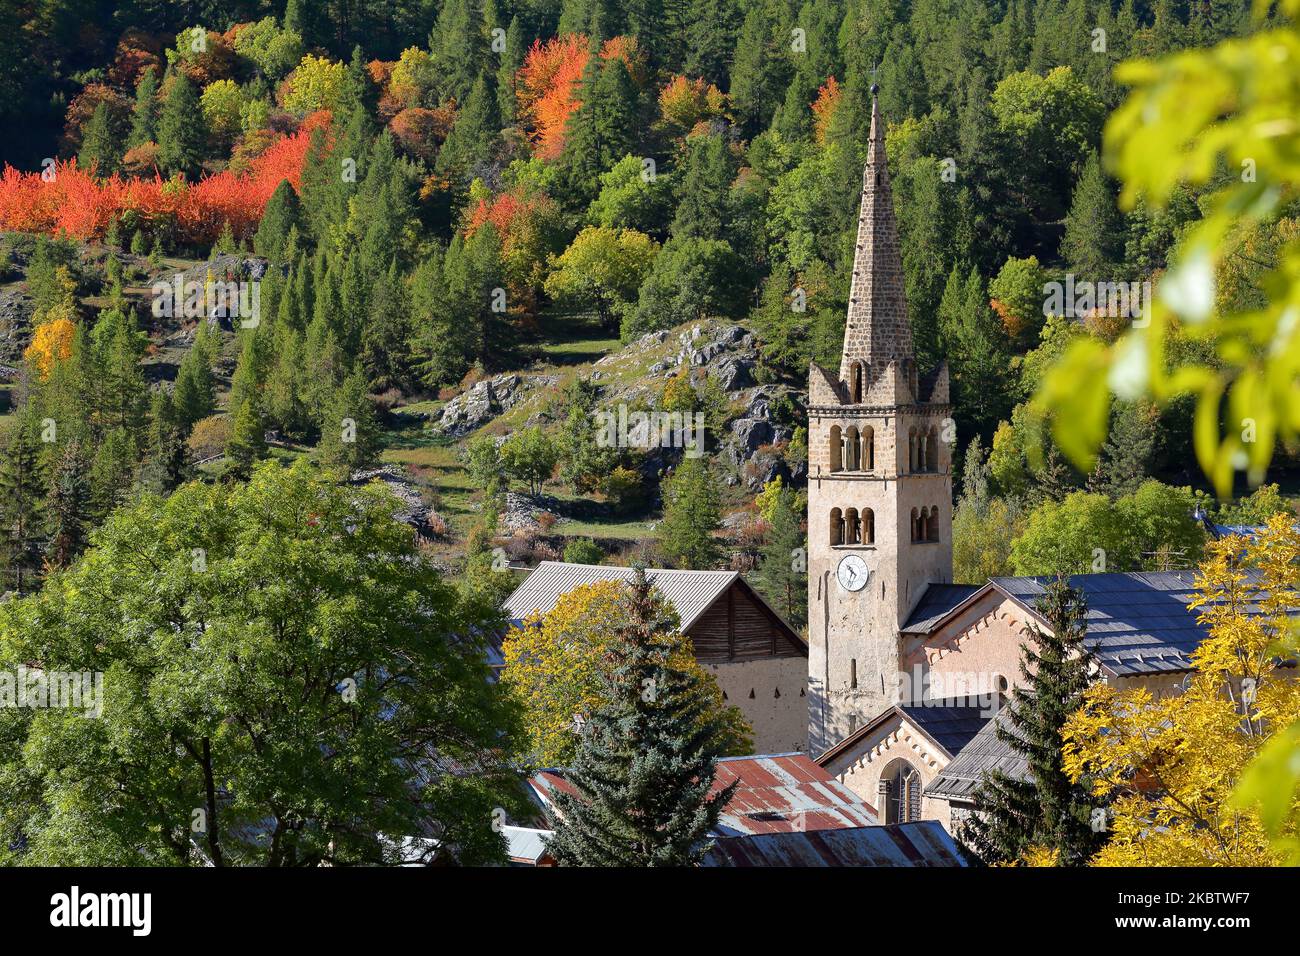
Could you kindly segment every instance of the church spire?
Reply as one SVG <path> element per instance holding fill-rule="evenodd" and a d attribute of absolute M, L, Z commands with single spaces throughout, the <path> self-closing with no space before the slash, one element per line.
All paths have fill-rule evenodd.
<path fill-rule="evenodd" d="M 877 88 L 873 83 L 870 139 L 864 177 L 850 295 L 839 379 L 848 382 L 854 362 L 864 362 L 871 373 L 876 373 L 891 361 L 910 360 L 914 353 L 905 297 L 899 240 L 885 155 L 885 126 L 877 101 Z"/>

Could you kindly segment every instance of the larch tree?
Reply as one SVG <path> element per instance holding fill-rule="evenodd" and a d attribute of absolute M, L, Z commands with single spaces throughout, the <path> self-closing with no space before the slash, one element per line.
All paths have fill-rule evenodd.
<path fill-rule="evenodd" d="M 658 531 L 660 545 L 666 557 L 678 567 L 699 570 L 711 568 L 719 558 L 720 548 L 713 534 L 720 526 L 720 494 L 705 457 L 684 457 L 671 476 L 663 482 L 664 513 Z"/>

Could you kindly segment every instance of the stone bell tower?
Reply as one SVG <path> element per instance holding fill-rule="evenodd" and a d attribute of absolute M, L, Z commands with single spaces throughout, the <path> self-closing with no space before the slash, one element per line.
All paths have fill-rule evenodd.
<path fill-rule="evenodd" d="M 835 743 L 900 699 L 901 642 L 900 629 L 930 584 L 952 581 L 951 515 L 952 511 L 949 380 L 946 362 L 922 375 L 915 361 L 884 142 L 884 126 L 873 89 L 871 133 L 863 186 L 844 343 L 838 375 L 812 364 L 808 400 L 809 485 L 808 490 L 809 582 L 809 742 L 813 754 Z"/>

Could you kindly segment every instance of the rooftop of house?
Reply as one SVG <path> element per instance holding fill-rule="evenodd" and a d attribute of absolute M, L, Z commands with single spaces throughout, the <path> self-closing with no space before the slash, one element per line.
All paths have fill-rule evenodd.
<path fill-rule="evenodd" d="M 723 838 L 763 834 L 818 831 L 873 826 L 878 818 L 873 808 L 803 753 L 782 754 L 724 758 L 717 761 L 717 771 L 711 792 L 716 794 L 734 781 L 737 785 L 731 799 L 723 810 L 713 836 Z M 543 769 L 528 780 L 533 794 L 543 806 L 552 806 L 554 792 L 577 793 L 561 769 Z"/>
<path fill-rule="evenodd" d="M 968 865 L 952 838 L 936 820 L 912 823 L 799 832 L 768 833 L 717 840 L 702 864 L 707 867 L 963 867 Z"/>
<path fill-rule="evenodd" d="M 1191 654 L 1207 635 L 1205 627 L 1198 622 L 1198 612 L 1188 606 L 1199 593 L 1194 570 L 1083 574 L 1070 576 L 1067 583 L 1081 591 L 1087 606 L 1087 640 L 1105 674 L 1116 677 L 1182 672 L 1191 669 Z M 1013 601 L 1035 622 L 1045 623 L 1034 606 L 1055 578 L 1041 577 L 996 577 L 983 586 L 931 585 L 901 630 L 905 633 L 922 636 L 931 634 L 962 611 L 994 591 Z"/>
<path fill-rule="evenodd" d="M 1010 728 L 1009 706 L 1004 706 L 994 719 L 987 722 L 943 770 L 925 789 L 926 795 L 956 802 L 969 802 L 987 774 L 994 771 L 999 771 L 1016 780 L 1028 779 L 1029 770 L 1026 758 L 1000 737 L 997 732 L 998 727 Z"/>

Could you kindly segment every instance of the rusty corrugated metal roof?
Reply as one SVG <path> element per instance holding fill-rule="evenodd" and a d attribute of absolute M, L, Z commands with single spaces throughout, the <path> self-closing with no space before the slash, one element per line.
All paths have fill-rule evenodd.
<path fill-rule="evenodd" d="M 714 836 L 728 838 L 744 835 L 799 832 L 872 826 L 878 818 L 873 808 L 803 753 L 723 758 L 717 762 L 717 771 L 711 792 L 717 793 L 734 781 L 738 787 L 722 812 Z M 553 804 L 553 793 L 558 790 L 574 795 L 575 790 L 560 770 L 548 769 L 537 772 L 529 781 L 536 795 L 547 804 Z"/>
<path fill-rule="evenodd" d="M 702 865 L 713 867 L 963 867 L 967 865 L 953 840 L 938 821 L 922 821 L 914 823 L 798 832 L 772 833 L 719 839 L 705 857 Z"/>

